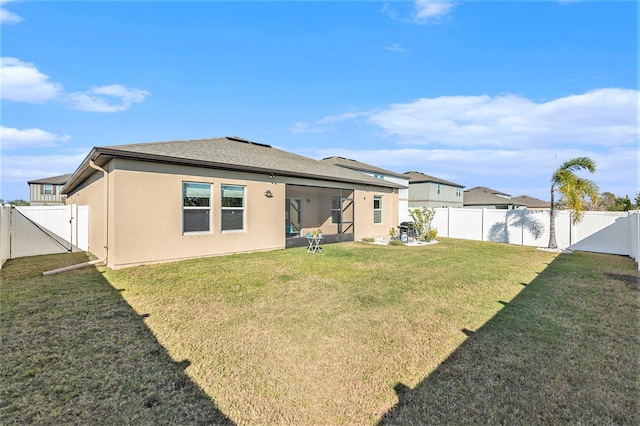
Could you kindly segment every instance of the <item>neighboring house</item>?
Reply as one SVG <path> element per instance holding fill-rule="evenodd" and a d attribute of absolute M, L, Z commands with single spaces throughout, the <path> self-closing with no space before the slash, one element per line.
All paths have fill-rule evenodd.
<path fill-rule="evenodd" d="M 34 206 L 51 205 L 64 205 L 65 203 L 61 190 L 72 175 L 70 174 L 63 175 L 29 181 L 28 182 L 30 190 L 30 205 Z"/>
<path fill-rule="evenodd" d="M 512 197 L 511 200 L 516 203 L 526 206 L 527 209 L 534 210 L 550 210 L 550 202 L 541 200 L 536 198 L 525 195 L 516 197 Z"/>
<path fill-rule="evenodd" d="M 408 192 L 409 184 L 408 177 L 403 174 L 398 173 L 384 169 L 354 160 L 336 156 L 325 158 L 321 161 L 360 172 L 379 179 L 387 180 L 402 186 L 398 191 L 399 213 L 399 222 L 410 221 L 408 202 Z"/>
<path fill-rule="evenodd" d="M 499 191 L 484 187 L 475 187 L 468 190 L 464 191 L 464 207 L 475 208 L 504 209 L 511 209 L 526 208 L 526 205 L 520 202 L 513 200 L 510 195 Z"/>
<path fill-rule="evenodd" d="M 409 209 L 421 207 L 433 208 L 448 207 L 463 207 L 463 185 L 448 181 L 416 171 L 410 171 L 403 174 L 409 179 Z"/>
<path fill-rule="evenodd" d="M 279 249 L 307 245 L 306 233 L 316 229 L 323 230 L 325 243 L 383 236 L 398 223 L 398 184 L 236 137 L 136 144 L 93 148 L 63 189 L 69 203 L 89 206 L 89 250 L 111 268 L 233 253 Z"/>

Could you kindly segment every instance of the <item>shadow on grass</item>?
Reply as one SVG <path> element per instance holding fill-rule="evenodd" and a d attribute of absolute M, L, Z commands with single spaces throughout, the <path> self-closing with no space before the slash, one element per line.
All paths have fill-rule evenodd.
<path fill-rule="evenodd" d="M 17 259 L 7 262 L 0 273 L 2 280 L 0 296 L 0 333 L 2 350 L 0 354 L 0 418 L 7 424 L 233 424 L 183 371 L 191 364 L 187 359 L 175 363 L 144 323 L 145 314 L 139 315 L 122 299 L 121 294 L 108 283 L 97 269 L 90 267 L 46 277 L 40 275 L 44 271 L 89 260 L 83 253 L 68 254 Z"/>
<path fill-rule="evenodd" d="M 638 402 L 640 361 L 640 335 L 636 316 L 640 303 L 638 288 L 627 283 L 638 283 L 638 276 L 630 259 L 617 256 L 577 253 L 558 257 L 508 304 L 500 301 L 504 308 L 475 333 L 462 330 L 469 338 L 437 368 L 413 389 L 399 382 L 395 387 L 399 402 L 381 418 L 379 425 L 414 424 L 551 424 L 559 423 L 613 424 L 639 424 L 640 412 Z"/>

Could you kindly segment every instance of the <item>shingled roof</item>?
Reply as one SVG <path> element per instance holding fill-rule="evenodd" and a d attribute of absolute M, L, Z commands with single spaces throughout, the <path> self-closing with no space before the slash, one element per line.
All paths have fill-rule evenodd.
<path fill-rule="evenodd" d="M 520 206 L 524 206 L 524 204 L 511 199 L 510 195 L 502 192 L 485 187 L 475 187 L 468 190 L 464 191 L 463 200 L 463 206 L 511 206 L 515 207 Z"/>
<path fill-rule="evenodd" d="M 119 158 L 229 170 L 297 177 L 398 188 L 402 186 L 351 170 L 275 148 L 269 145 L 254 142 L 237 137 L 224 137 L 222 138 L 144 143 L 98 147 L 93 148 L 68 183 L 63 189 L 63 193 L 67 193 L 94 172 L 89 166 L 91 160 L 100 167 L 114 158 Z"/>
<path fill-rule="evenodd" d="M 32 180 L 27 182 L 29 184 L 44 184 L 63 185 L 67 183 L 70 178 L 71 178 L 72 174 L 66 174 L 62 175 L 50 177 Z"/>
<path fill-rule="evenodd" d="M 322 159 L 321 161 L 324 162 L 340 166 L 346 168 L 359 171 L 364 171 L 379 174 L 391 176 L 400 178 L 409 179 L 405 175 L 364 163 L 355 160 L 342 157 L 338 156 L 333 156 Z"/>
<path fill-rule="evenodd" d="M 518 203 L 526 205 L 530 209 L 534 209 L 538 208 L 539 209 L 550 208 L 550 202 L 539 199 L 525 195 L 522 195 L 517 197 L 512 197 L 511 200 Z"/>
<path fill-rule="evenodd" d="M 404 176 L 409 179 L 410 184 L 431 182 L 432 183 L 437 183 L 451 186 L 456 187 L 464 188 L 464 185 L 448 181 L 416 171 L 404 172 Z"/>

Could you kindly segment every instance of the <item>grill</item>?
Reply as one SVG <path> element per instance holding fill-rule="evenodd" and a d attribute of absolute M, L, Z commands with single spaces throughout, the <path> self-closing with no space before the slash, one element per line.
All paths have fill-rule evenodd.
<path fill-rule="evenodd" d="M 417 232 L 414 225 L 414 222 L 402 222 L 399 226 L 399 234 L 401 241 L 405 242 L 409 241 L 413 241 L 417 236 Z"/>

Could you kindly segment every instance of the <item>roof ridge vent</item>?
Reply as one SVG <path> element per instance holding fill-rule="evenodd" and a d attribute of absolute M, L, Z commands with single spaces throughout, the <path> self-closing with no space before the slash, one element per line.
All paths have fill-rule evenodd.
<path fill-rule="evenodd" d="M 236 136 L 227 136 L 226 139 L 231 140 L 237 142 L 245 143 L 253 145 L 261 146 L 271 148 L 273 147 L 271 145 L 255 142 Z"/>

